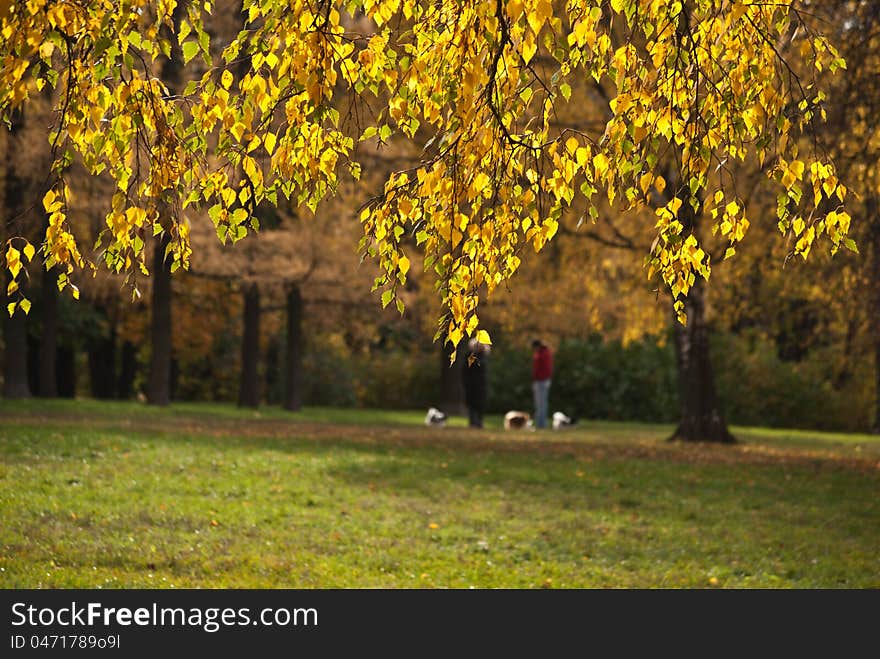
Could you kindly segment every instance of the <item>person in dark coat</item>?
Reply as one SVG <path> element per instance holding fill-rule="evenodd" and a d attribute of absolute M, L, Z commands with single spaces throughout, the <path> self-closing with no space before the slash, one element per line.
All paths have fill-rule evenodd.
<path fill-rule="evenodd" d="M 469 421 L 469 427 L 482 429 L 488 394 L 488 358 L 491 347 L 472 338 L 468 345 L 467 357 L 461 367 L 465 396 L 465 402 L 468 409 Z"/>

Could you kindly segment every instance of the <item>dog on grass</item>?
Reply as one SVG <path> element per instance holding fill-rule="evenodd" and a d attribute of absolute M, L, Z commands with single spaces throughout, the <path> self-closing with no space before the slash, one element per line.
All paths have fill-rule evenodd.
<path fill-rule="evenodd" d="M 552 415 L 552 426 L 553 430 L 559 430 L 564 428 L 573 426 L 576 422 L 573 418 L 566 415 L 562 412 L 558 411 Z"/>
<path fill-rule="evenodd" d="M 432 406 L 427 412 L 425 419 L 425 425 L 431 427 L 444 427 L 447 419 L 447 414 Z"/>
<path fill-rule="evenodd" d="M 511 410 L 504 415 L 504 430 L 529 429 L 533 429 L 533 422 L 529 414 L 523 411 Z"/>

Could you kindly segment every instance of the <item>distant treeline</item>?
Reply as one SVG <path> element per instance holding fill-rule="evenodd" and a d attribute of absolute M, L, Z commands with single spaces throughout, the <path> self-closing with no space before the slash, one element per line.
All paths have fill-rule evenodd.
<path fill-rule="evenodd" d="M 729 424 L 848 431 L 870 430 L 875 382 L 872 360 L 844 359 L 838 345 L 814 346 L 804 351 L 790 351 L 770 338 L 747 331 L 735 334 L 717 331 L 712 334 L 714 371 L 723 409 Z M 674 423 L 679 418 L 677 373 L 671 336 L 654 336 L 626 344 L 597 335 L 588 338 L 564 340 L 555 350 L 556 368 L 550 395 L 551 408 L 579 418 Z M 307 338 L 302 366 L 302 396 L 305 405 L 417 409 L 439 406 L 454 414 L 464 411 L 450 402 L 449 390 L 442 391 L 440 348 L 405 350 L 401 342 L 353 353 L 339 336 L 314 335 Z M 86 312 L 64 300 L 60 306 L 63 331 L 58 340 L 58 396 L 86 395 L 101 398 L 130 398 L 142 391 L 149 358 L 149 343 L 118 340 L 99 310 Z M 240 346 L 238 336 L 233 331 L 217 333 L 213 350 L 201 357 L 172 364 L 172 399 L 235 402 L 238 390 Z M 530 353 L 527 340 L 508 346 L 503 338 L 494 345 L 489 362 L 489 413 L 503 413 L 511 409 L 531 410 Z M 265 404 L 280 404 L 283 394 L 284 342 L 276 336 L 265 343 L 260 362 L 261 398 Z M 29 377 L 33 389 L 39 374 L 36 363 L 37 333 L 29 341 Z M 854 364 L 841 372 L 841 363 Z"/>

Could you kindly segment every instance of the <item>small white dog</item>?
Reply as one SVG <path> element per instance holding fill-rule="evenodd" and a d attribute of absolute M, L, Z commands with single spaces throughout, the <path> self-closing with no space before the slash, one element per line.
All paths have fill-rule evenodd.
<path fill-rule="evenodd" d="M 506 413 L 504 419 L 504 430 L 525 429 L 533 429 L 533 422 L 529 414 L 522 411 L 513 410 Z"/>
<path fill-rule="evenodd" d="M 443 412 L 436 408 L 432 407 L 427 411 L 427 413 L 424 421 L 426 426 L 440 427 L 444 427 L 448 416 Z"/>
<path fill-rule="evenodd" d="M 552 428 L 555 430 L 559 430 L 565 427 L 569 427 L 575 424 L 572 418 L 559 411 L 558 411 L 553 414 L 552 419 Z"/>

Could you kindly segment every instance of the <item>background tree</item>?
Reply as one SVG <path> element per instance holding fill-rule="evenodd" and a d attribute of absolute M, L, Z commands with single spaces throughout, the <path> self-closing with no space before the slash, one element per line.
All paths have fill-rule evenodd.
<path fill-rule="evenodd" d="M 21 226 L 24 209 L 24 183 L 13 162 L 19 136 L 24 122 L 23 113 L 18 111 L 13 117 L 9 133 L 5 135 L 2 143 L 4 155 L 4 167 L 3 206 L 6 219 L 3 223 L 4 234 L 2 237 L 7 240 L 7 263 L 11 252 L 13 259 L 13 268 L 20 263 L 22 250 L 13 247 L 8 237 L 26 233 Z M 25 398 L 31 395 L 27 374 L 27 327 L 25 313 L 4 315 L 3 327 L 4 343 L 4 381 L 3 396 L 9 398 Z M 4 291 L 4 302 L 15 307 L 15 299 L 10 293 L 14 293 L 20 286 L 15 279 L 19 271 L 8 268 Z"/>
<path fill-rule="evenodd" d="M 823 129 L 823 142 L 838 164 L 841 178 L 857 192 L 852 202 L 853 214 L 859 218 L 853 236 L 862 255 L 861 259 L 851 262 L 855 276 L 861 284 L 859 294 L 868 313 L 865 331 L 871 343 L 875 375 L 875 409 L 873 425 L 874 432 L 880 432 L 880 214 L 880 128 L 876 119 L 880 111 L 880 8 L 876 3 L 858 0 L 837 0 L 829 3 L 818 3 L 816 9 L 826 18 L 830 33 L 841 45 L 841 54 L 847 60 L 847 76 L 829 81 L 831 98 L 835 101 L 828 108 L 828 120 Z"/>

